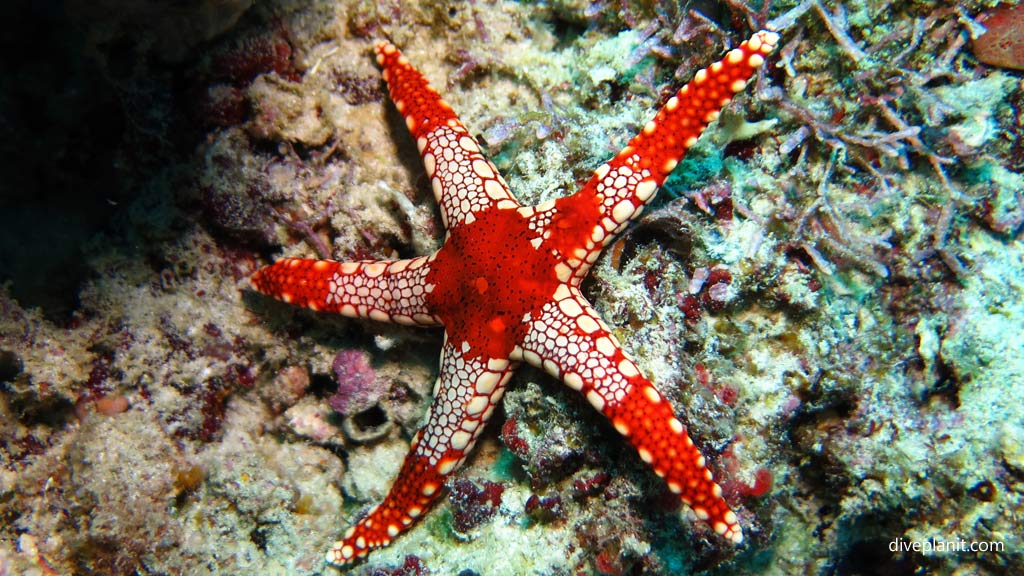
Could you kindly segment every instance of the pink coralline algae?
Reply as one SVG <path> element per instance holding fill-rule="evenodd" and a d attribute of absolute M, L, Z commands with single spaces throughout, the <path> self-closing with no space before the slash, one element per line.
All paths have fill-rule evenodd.
<path fill-rule="evenodd" d="M 557 494 L 542 497 L 536 494 L 532 494 L 527 500 L 524 506 L 524 510 L 528 516 L 539 522 L 549 522 L 561 517 L 563 510 L 561 497 Z"/>
<path fill-rule="evenodd" d="M 689 321 L 697 321 L 701 316 L 701 310 L 716 312 L 723 310 L 729 295 L 729 287 L 732 281 L 732 275 L 724 265 L 717 265 L 710 269 L 702 267 L 695 270 L 691 279 L 687 294 L 679 294 L 678 299 L 678 305 Z"/>
<path fill-rule="evenodd" d="M 353 349 L 344 349 L 337 353 L 332 364 L 332 368 L 337 378 L 338 384 L 337 392 L 328 399 L 329 405 L 337 412 L 343 414 L 355 414 L 366 410 L 374 406 L 385 391 L 383 383 L 378 381 L 376 374 L 371 364 L 369 355 L 362 351 Z"/>
<path fill-rule="evenodd" d="M 498 483 L 486 480 L 480 480 L 476 482 L 462 478 L 454 478 L 449 483 L 453 528 L 459 533 L 464 534 L 493 517 L 501 503 L 501 498 L 505 487 Z"/>
<path fill-rule="evenodd" d="M 406 555 L 402 565 L 394 568 L 381 568 L 375 569 L 371 572 L 363 572 L 371 576 L 425 576 L 431 574 L 431 571 L 426 568 L 421 560 L 416 555 Z"/>

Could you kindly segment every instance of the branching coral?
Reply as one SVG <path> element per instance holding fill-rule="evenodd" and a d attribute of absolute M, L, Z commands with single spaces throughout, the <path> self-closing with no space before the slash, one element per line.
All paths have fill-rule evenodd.
<path fill-rule="evenodd" d="M 939 208 L 930 242 L 915 255 L 919 261 L 935 254 L 960 279 L 968 273 L 948 241 L 955 209 L 964 207 L 961 186 L 947 175 L 957 153 L 957 163 L 980 161 L 987 154 L 977 146 L 963 146 L 951 122 L 968 113 L 934 88 L 948 81 L 970 81 L 962 53 L 966 35 L 955 8 L 935 8 L 868 42 L 858 40 L 841 4 L 830 10 L 817 0 L 806 0 L 767 24 L 791 31 L 791 38 L 782 49 L 780 66 L 786 74 L 786 89 L 769 88 L 766 92 L 769 101 L 785 114 L 794 128 L 783 140 L 778 152 L 787 155 L 797 151 L 796 167 L 808 161 L 807 154 L 822 153 L 808 143 L 808 138 L 824 146 L 830 159 L 825 181 L 835 167 L 842 168 L 844 180 L 864 181 L 856 175 L 857 168 L 868 173 L 883 196 L 893 195 L 892 185 L 919 161 L 926 162 L 940 187 L 931 203 Z M 823 181 L 817 199 L 804 212 L 799 229 L 803 231 L 807 216 L 825 207 L 832 224 L 820 249 L 846 258 L 865 251 L 851 244 L 852 235 L 842 233 L 844 218 L 822 197 Z M 814 18 L 824 25 L 844 59 L 835 60 L 829 73 L 811 66 L 813 55 L 829 47 L 812 43 L 807 33 Z M 854 257 L 864 268 L 884 276 L 882 263 Z M 869 243 L 886 248 L 887 241 L 880 239 Z M 811 259 L 823 263 L 816 255 Z"/>

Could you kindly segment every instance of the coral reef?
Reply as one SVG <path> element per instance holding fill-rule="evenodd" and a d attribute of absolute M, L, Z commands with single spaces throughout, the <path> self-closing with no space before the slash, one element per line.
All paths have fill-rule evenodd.
<path fill-rule="evenodd" d="M 353 574 L 755 574 L 773 565 L 783 573 L 1011 573 L 1024 571 L 1020 525 L 1024 504 L 1024 81 L 1012 65 L 983 53 L 1004 19 L 1021 13 L 994 0 L 952 2 L 803 0 L 695 2 L 626 0 L 450 3 L 347 0 L 144 3 L 73 2 L 68 12 L 5 7 L 19 26 L 5 42 L 10 81 L 0 88 L 6 161 L 0 213 L 0 574 L 325 574 L 325 548 L 384 494 L 431 400 L 440 336 L 297 311 L 254 295 L 245 280 L 258 266 L 281 257 L 388 258 L 427 253 L 440 246 L 441 225 L 414 145 L 384 93 L 370 47 L 387 36 L 439 87 L 525 204 L 563 196 L 624 144 L 683 80 L 757 28 L 771 27 L 783 35 L 779 54 L 677 168 L 657 204 L 600 259 L 583 290 L 700 441 L 748 537 L 740 548 L 722 547 L 701 524 L 683 517 L 640 462 L 586 403 L 539 372 L 522 371 L 509 386 L 504 409 L 449 489 L 456 494 L 390 547 L 349 570 Z M 923 544 L 963 541 L 974 549 L 944 551 Z"/>

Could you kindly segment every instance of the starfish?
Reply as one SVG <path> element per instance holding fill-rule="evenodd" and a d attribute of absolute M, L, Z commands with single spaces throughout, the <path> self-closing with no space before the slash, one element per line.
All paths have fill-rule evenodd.
<path fill-rule="evenodd" d="M 639 214 L 708 124 L 752 76 L 778 42 L 777 33 L 760 31 L 712 65 L 697 72 L 614 158 L 599 167 L 578 193 L 534 206 L 522 206 L 453 111 L 393 44 L 381 41 L 374 48 L 393 101 L 415 138 L 447 232 L 443 246 L 432 255 L 393 261 L 340 261 L 287 258 L 259 270 L 250 280 L 258 292 L 307 309 L 407 325 L 445 327 L 439 374 L 427 423 L 418 433 L 387 496 L 330 548 L 326 561 L 344 566 L 389 543 L 421 517 L 441 494 L 445 479 L 463 464 L 503 395 L 511 374 L 522 362 L 544 370 L 584 396 L 634 446 L 639 455 L 695 515 L 730 543 L 742 542 L 742 529 L 682 422 L 652 382 L 645 377 L 580 291 L 580 284 L 601 253 Z"/>

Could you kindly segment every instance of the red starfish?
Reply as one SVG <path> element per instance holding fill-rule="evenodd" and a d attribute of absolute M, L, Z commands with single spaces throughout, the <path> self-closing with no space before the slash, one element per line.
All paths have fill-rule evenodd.
<path fill-rule="evenodd" d="M 428 423 L 420 430 L 387 497 L 330 548 L 328 562 L 343 565 L 387 544 L 416 521 L 440 495 L 445 478 L 461 466 L 502 397 L 508 379 L 521 361 L 543 369 L 586 397 L 637 450 L 641 459 L 666 481 L 669 489 L 725 539 L 739 544 L 742 531 L 705 462 L 670 405 L 631 360 L 578 288 L 602 250 L 638 215 L 706 126 L 745 84 L 778 42 L 778 34 L 761 31 L 706 69 L 700 70 L 612 160 L 598 168 L 584 187 L 575 194 L 533 207 L 522 207 L 456 115 L 391 43 L 378 43 L 375 50 L 393 100 L 417 143 L 447 230 L 444 246 L 432 255 L 403 260 L 350 262 L 286 259 L 258 271 L 251 280 L 257 290 L 288 303 L 347 316 L 445 328 L 444 345 Z"/>

